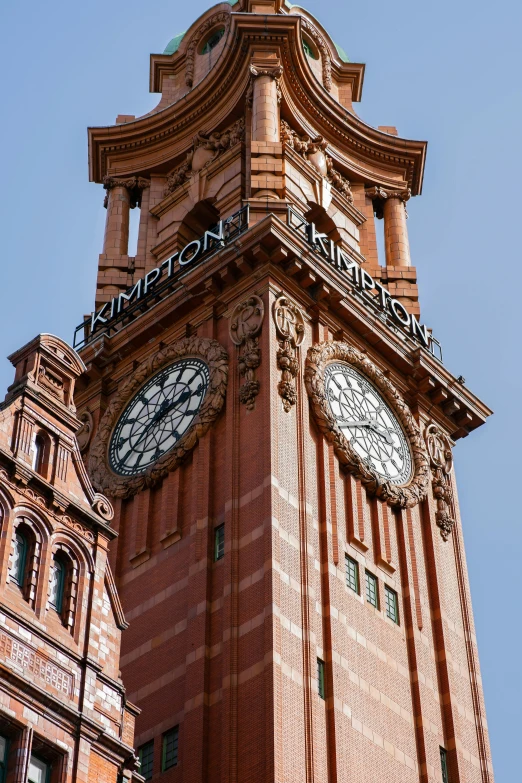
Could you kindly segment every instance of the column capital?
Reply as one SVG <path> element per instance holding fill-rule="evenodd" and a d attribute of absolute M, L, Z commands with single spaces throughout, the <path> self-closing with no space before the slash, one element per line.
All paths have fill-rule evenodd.
<path fill-rule="evenodd" d="M 130 202 L 131 208 L 140 205 L 141 199 L 141 194 L 143 190 L 150 187 L 150 180 L 139 176 L 134 176 L 122 178 L 105 175 L 103 179 L 103 187 L 107 192 L 117 187 L 122 187 L 128 190 L 130 195 Z M 106 209 L 108 205 L 108 192 L 103 202 Z"/>
<path fill-rule="evenodd" d="M 397 199 L 405 204 L 411 197 L 411 188 L 399 189 L 390 189 L 379 186 L 375 186 L 365 190 L 365 195 L 370 198 L 371 198 L 374 203 L 375 214 L 378 219 L 382 219 L 383 215 L 383 202 L 390 199 Z"/>

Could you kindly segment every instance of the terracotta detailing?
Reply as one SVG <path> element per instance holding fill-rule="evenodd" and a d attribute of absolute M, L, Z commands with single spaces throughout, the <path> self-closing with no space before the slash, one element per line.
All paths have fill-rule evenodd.
<path fill-rule="evenodd" d="M 384 219 L 385 241 L 386 266 L 394 268 L 410 267 L 411 263 L 409 243 L 406 222 L 407 216 L 405 204 L 410 197 L 410 191 L 399 192 L 390 191 L 384 202 Z"/>
<path fill-rule="evenodd" d="M 426 427 L 424 435 L 433 475 L 432 488 L 437 504 L 436 520 L 439 527 L 443 540 L 447 542 L 455 523 L 455 517 L 453 509 L 453 501 L 451 475 L 453 463 L 453 459 L 450 439 L 436 424 L 431 423 Z"/>
<path fill-rule="evenodd" d="M 409 578 L 409 567 L 405 529 L 406 515 L 409 511 L 400 510 L 395 512 L 396 516 L 396 525 L 401 581 L 404 615 L 402 621 L 405 627 L 407 652 L 410 680 L 414 727 L 417 751 L 417 758 L 419 770 L 419 783 L 428 783 L 430 777 L 428 773 L 426 747 L 427 743 L 426 732 L 423 721 L 422 699 L 419 678 L 419 666 L 414 629 L 412 598 L 413 591 Z"/>
<path fill-rule="evenodd" d="M 255 403 L 255 399 L 259 393 L 260 384 L 256 377 L 256 370 L 259 366 L 261 361 L 261 353 L 259 345 L 259 338 L 264 316 L 264 305 L 262 299 L 257 296 L 252 296 L 236 305 L 230 319 L 229 335 L 232 341 L 238 348 L 238 362 L 239 374 L 245 381 L 239 390 L 239 396 L 242 403 L 246 405 L 247 410 L 253 410 Z"/>
<path fill-rule="evenodd" d="M 312 654 L 310 637 L 311 625 L 310 615 L 314 608 L 310 595 L 309 580 L 308 528 L 311 521 L 308 517 L 307 507 L 306 456 L 304 413 L 304 406 L 306 398 L 304 385 L 302 379 L 302 368 L 299 367 L 296 383 L 297 399 L 296 423 L 297 439 L 298 512 L 299 524 L 300 586 L 302 641 L 303 701 L 304 743 L 305 779 L 306 783 L 314 783 L 314 735 L 312 697 L 312 678 L 314 670 L 315 658 Z"/>
<path fill-rule="evenodd" d="M 332 635 L 330 576 L 329 565 L 327 487 L 330 486 L 330 516 L 332 520 L 332 555 L 335 565 L 339 562 L 338 549 L 336 501 L 335 494 L 334 455 L 332 447 L 325 443 L 324 437 L 318 432 L 317 437 L 317 468 L 319 495 L 319 544 L 321 579 L 321 599 L 323 642 L 323 654 L 325 662 L 326 728 L 327 744 L 326 751 L 328 775 L 328 783 L 337 783 L 337 753 L 335 709 L 335 685 Z M 333 520 L 335 516 L 335 533 Z"/>
<path fill-rule="evenodd" d="M 42 333 L 9 357 L 15 368 L 15 381 L 9 388 L 0 413 L 0 678 L 0 734 L 9 738 L 8 781 L 26 783 L 32 753 L 52 763 L 52 780 L 74 783 L 130 781 L 135 770 L 132 706 L 127 700 L 119 672 L 121 633 L 127 626 L 107 558 L 108 543 L 118 535 L 109 524 L 114 514 L 109 500 L 96 492 L 88 478 L 75 434 L 83 426 L 72 399 L 76 382 L 86 367 L 80 358 L 62 339 Z M 25 538 L 25 568 L 13 578 L 13 556 L 19 535 Z M 62 565 L 61 601 L 52 600 L 57 561 Z M 112 759 L 104 777 L 100 777 L 95 761 L 97 756 Z M 98 754 L 90 752 L 94 744 Z M 35 436 L 40 439 L 37 451 Z"/>
<path fill-rule="evenodd" d="M 419 579 L 413 527 L 412 513 L 411 509 L 407 509 L 406 516 L 406 521 L 412 577 L 412 582 L 415 601 L 415 609 L 418 629 L 422 631 L 423 625 L 422 607 L 421 605 L 419 585 Z"/>
<path fill-rule="evenodd" d="M 128 251 L 129 227 L 130 192 L 126 185 L 120 180 L 121 184 L 115 184 L 116 180 L 108 179 L 106 184 L 108 192 L 106 199 L 106 204 L 107 212 L 103 248 L 103 253 L 111 256 L 126 255 Z"/>
<path fill-rule="evenodd" d="M 328 449 L 328 456 L 329 478 L 328 482 L 330 487 L 330 516 L 332 531 L 332 549 L 333 561 L 337 566 L 339 562 L 339 555 L 338 532 L 337 527 L 338 523 L 337 518 L 336 480 L 336 464 L 333 446 L 329 444 Z"/>
<path fill-rule="evenodd" d="M 479 756 L 481 776 L 483 783 L 493 783 L 493 775 L 489 757 L 489 739 L 487 735 L 485 707 L 481 684 L 475 629 L 472 612 L 469 582 L 462 538 L 461 523 L 456 523 L 453 536 L 453 544 L 458 583 L 461 612 L 470 682 Z M 452 472 L 451 479 L 452 488 L 451 503 L 454 517 L 459 521 L 460 515 L 454 477 L 454 472 Z"/>

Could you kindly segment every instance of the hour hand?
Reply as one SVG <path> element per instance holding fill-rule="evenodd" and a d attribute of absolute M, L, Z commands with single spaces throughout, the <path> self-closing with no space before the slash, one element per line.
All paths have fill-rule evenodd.
<path fill-rule="evenodd" d="M 368 427 L 377 434 L 384 438 L 385 441 L 390 445 L 392 445 L 392 440 L 390 435 L 388 431 L 381 425 L 373 419 L 363 419 L 365 420 L 353 421 L 343 421 L 343 426 L 351 427 L 364 426 Z"/>

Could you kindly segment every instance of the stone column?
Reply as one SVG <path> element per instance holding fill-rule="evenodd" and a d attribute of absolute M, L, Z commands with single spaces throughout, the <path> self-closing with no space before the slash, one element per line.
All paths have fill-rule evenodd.
<path fill-rule="evenodd" d="M 407 215 L 405 203 L 410 197 L 410 190 L 404 191 L 387 191 L 383 207 L 386 267 L 411 267 L 411 261 L 409 243 L 406 223 Z"/>
<path fill-rule="evenodd" d="M 251 191 L 254 199 L 279 200 L 282 189 L 282 151 L 280 139 L 280 116 L 279 105 L 281 98 L 279 82 L 283 69 L 281 65 L 270 61 L 251 64 L 250 69 L 252 79 L 251 86 L 252 118 L 251 155 Z"/>
<path fill-rule="evenodd" d="M 109 255 L 126 255 L 128 251 L 130 198 L 129 179 L 118 179 L 110 177 L 104 177 L 104 187 L 107 191 L 105 202 L 107 213 L 103 249 L 103 253 Z"/>
<path fill-rule="evenodd" d="M 282 66 L 277 66 L 271 69 L 267 68 L 257 68 L 252 64 L 251 71 L 253 77 L 252 110 L 252 140 L 264 142 L 280 142 L 280 121 L 279 114 L 280 92 L 278 81 L 282 73 Z"/>

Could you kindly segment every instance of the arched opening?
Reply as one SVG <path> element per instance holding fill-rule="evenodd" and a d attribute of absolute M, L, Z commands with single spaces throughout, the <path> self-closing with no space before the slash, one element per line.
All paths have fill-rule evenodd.
<path fill-rule="evenodd" d="M 50 571 L 49 604 L 57 613 L 61 618 L 64 607 L 65 589 L 67 581 L 67 575 L 69 570 L 69 560 L 63 551 L 59 551 L 54 553 Z"/>
<path fill-rule="evenodd" d="M 33 447 L 33 459 L 32 464 L 33 470 L 38 473 L 47 480 L 48 476 L 49 461 L 51 446 L 51 442 L 49 436 L 41 430 L 35 436 Z"/>
<path fill-rule="evenodd" d="M 53 553 L 50 569 L 49 578 L 48 607 L 58 615 L 62 624 L 72 633 L 73 631 L 76 608 L 76 600 L 78 588 L 78 578 L 79 568 L 76 559 L 62 544 L 58 544 Z"/>
<path fill-rule="evenodd" d="M 30 600 L 31 594 L 32 577 L 34 569 L 34 561 L 36 546 L 36 537 L 31 527 L 24 522 L 22 522 L 16 526 L 13 541 L 10 570 L 10 581 L 19 587 L 25 600 Z"/>
<path fill-rule="evenodd" d="M 202 237 L 206 231 L 207 231 L 218 224 L 220 217 L 218 212 L 210 202 L 204 200 L 195 205 L 192 210 L 189 211 L 180 225 L 177 236 L 177 250 L 180 251 L 189 243 Z"/>
<path fill-rule="evenodd" d="M 209 34 L 204 40 L 199 53 L 203 55 L 208 54 L 215 48 L 223 37 L 225 33 L 225 27 L 219 27 L 219 28 L 212 30 Z"/>

